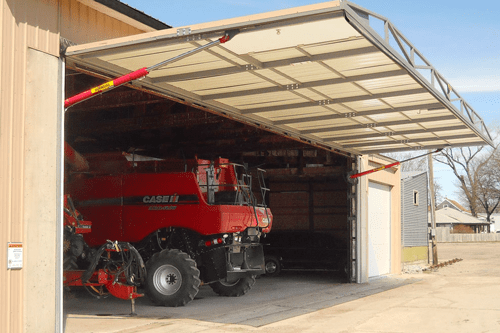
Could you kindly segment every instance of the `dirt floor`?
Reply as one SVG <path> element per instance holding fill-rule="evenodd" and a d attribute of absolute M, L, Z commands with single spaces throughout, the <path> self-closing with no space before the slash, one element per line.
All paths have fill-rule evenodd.
<path fill-rule="evenodd" d="M 307 283 L 306 279 L 285 278 L 286 289 L 280 298 L 276 298 L 277 280 L 259 279 L 253 301 L 246 297 L 231 299 L 231 307 L 218 307 L 217 304 L 225 304 L 224 298 L 206 295 L 204 299 L 195 300 L 192 307 L 166 309 L 163 316 L 140 316 L 133 318 L 112 314 L 113 303 L 108 303 L 107 315 L 98 315 L 100 305 L 93 303 L 84 311 L 71 310 L 75 303 L 67 302 L 65 316 L 65 332 L 115 332 L 119 333 L 200 332 L 328 332 L 357 333 L 386 332 L 395 333 L 418 332 L 500 332 L 500 243 L 463 243 L 459 244 L 438 244 L 439 262 L 459 258 L 464 260 L 448 266 L 419 274 L 404 274 L 375 280 L 363 285 L 340 284 L 318 277 Z M 252 304 L 245 309 L 246 303 Z M 189 311 L 198 312 L 188 315 Z"/>

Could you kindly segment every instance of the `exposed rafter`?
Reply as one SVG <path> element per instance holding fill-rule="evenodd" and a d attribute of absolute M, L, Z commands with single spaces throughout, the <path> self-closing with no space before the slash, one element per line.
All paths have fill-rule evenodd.
<path fill-rule="evenodd" d="M 415 130 L 399 131 L 391 131 L 379 133 L 376 132 L 374 133 L 362 135 L 357 135 L 355 139 L 362 139 L 383 137 L 402 136 L 406 135 L 427 133 L 431 132 L 432 133 L 446 131 L 451 131 L 464 129 L 467 127 L 464 125 L 457 125 L 455 126 L 451 126 L 431 128 L 420 128 Z M 345 140 L 352 140 L 352 135 L 343 136 L 328 138 L 323 139 L 328 142 L 328 141 L 332 141 L 341 142 Z"/>
<path fill-rule="evenodd" d="M 367 75 L 360 75 L 343 78 L 338 78 L 315 81 L 306 82 L 298 84 L 291 84 L 264 88 L 243 90 L 227 93 L 223 93 L 206 95 L 202 95 L 202 100 L 209 100 L 229 98 L 254 95 L 284 91 L 290 91 L 299 89 L 314 88 L 338 84 L 369 80 L 399 76 L 407 74 L 404 70 L 394 70 L 385 72 L 375 73 Z"/>
<path fill-rule="evenodd" d="M 379 146 L 395 144 L 401 144 L 418 143 L 434 141 L 444 141 L 456 139 L 460 139 L 471 138 L 476 137 L 472 134 L 467 134 L 465 135 L 454 135 L 448 136 L 434 137 L 414 139 L 391 140 L 375 141 L 369 141 L 343 145 L 347 148 L 358 147 L 366 147 Z"/>
<path fill-rule="evenodd" d="M 274 121 L 274 125 L 287 125 L 306 122 L 321 121 L 325 121 L 329 120 L 347 118 L 367 116 L 379 114 L 402 112 L 406 111 L 419 110 L 427 110 L 431 111 L 438 110 L 444 108 L 438 103 L 430 103 L 428 104 L 421 104 L 402 107 L 391 108 L 387 108 L 364 111 L 355 112 L 341 113 L 329 115 L 308 117 L 294 118 L 284 120 L 280 120 Z"/>
<path fill-rule="evenodd" d="M 289 65 L 295 63 L 331 60 L 334 59 L 359 55 L 377 52 L 376 48 L 369 46 L 371 47 L 366 47 L 352 50 L 340 51 L 309 57 L 305 56 L 301 57 L 290 58 L 283 60 L 279 60 L 259 63 L 261 64 L 258 68 L 255 64 L 250 64 L 220 69 L 201 71 L 190 73 L 175 75 L 168 75 L 156 77 L 151 80 L 153 83 L 172 82 L 190 80 L 201 78 L 206 78 L 241 73 L 248 71 L 276 68 Z"/>
<path fill-rule="evenodd" d="M 296 103 L 290 104 L 286 104 L 278 106 L 274 106 L 257 108 L 242 109 L 241 114 L 254 114 L 273 111 L 278 111 L 295 109 L 336 104 L 372 100 L 402 96 L 421 94 L 428 92 L 422 88 L 415 88 L 417 89 L 401 90 L 384 93 L 375 94 L 369 95 L 361 95 L 334 99 L 322 100 L 311 102 Z"/>
<path fill-rule="evenodd" d="M 373 123 L 368 123 L 352 125 L 331 127 L 325 127 L 306 130 L 301 131 L 301 133 L 306 134 L 314 134 L 330 132 L 353 129 L 370 128 L 391 126 L 400 125 L 410 124 L 415 123 L 421 123 L 437 121 L 451 120 L 456 119 L 453 115 L 446 116 L 430 117 L 423 118 L 413 119 L 408 119 L 393 121 Z"/>

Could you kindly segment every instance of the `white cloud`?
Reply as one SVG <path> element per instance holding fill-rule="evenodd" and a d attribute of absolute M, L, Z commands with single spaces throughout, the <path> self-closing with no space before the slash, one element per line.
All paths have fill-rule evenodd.
<path fill-rule="evenodd" d="M 463 77 L 448 79 L 448 81 L 459 93 L 468 92 L 500 92 L 500 76 L 494 75 L 489 76 Z"/>

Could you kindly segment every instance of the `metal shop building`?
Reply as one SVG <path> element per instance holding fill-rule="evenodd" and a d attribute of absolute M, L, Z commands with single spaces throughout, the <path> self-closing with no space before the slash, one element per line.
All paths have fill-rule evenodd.
<path fill-rule="evenodd" d="M 350 281 L 360 283 L 371 277 L 401 272 L 401 192 L 399 169 L 391 168 L 348 183 L 347 175 L 381 166 L 392 161 L 377 154 L 401 150 L 426 150 L 444 147 L 490 144 L 491 139 L 481 119 L 429 62 L 386 18 L 346 1 L 335 1 L 215 22 L 172 28 L 118 1 L 110 0 L 1 0 L 1 41 L 0 196 L 0 235 L 1 291 L 0 320 L 2 332 L 49 332 L 62 330 L 62 219 L 64 176 L 64 141 L 82 153 L 139 148 L 143 154 L 162 158 L 178 154 L 225 157 L 265 167 L 270 190 L 270 206 L 274 213 L 276 230 L 325 230 L 344 238 L 350 248 Z M 212 42 L 228 33 L 235 35 L 228 42 L 208 48 L 153 71 L 145 77 L 64 110 L 64 99 L 124 74 L 168 60 Z M 383 23 L 384 31 L 378 32 L 370 25 L 375 21 Z"/>

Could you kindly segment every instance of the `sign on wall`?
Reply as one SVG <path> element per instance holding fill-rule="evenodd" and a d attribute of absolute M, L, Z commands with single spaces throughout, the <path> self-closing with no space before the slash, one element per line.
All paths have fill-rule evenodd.
<path fill-rule="evenodd" d="M 7 259 L 8 269 L 21 269 L 23 266 L 23 247 L 22 243 L 10 243 L 9 241 L 8 246 L 8 252 L 7 250 L 8 257 Z"/>

